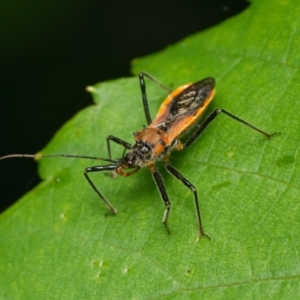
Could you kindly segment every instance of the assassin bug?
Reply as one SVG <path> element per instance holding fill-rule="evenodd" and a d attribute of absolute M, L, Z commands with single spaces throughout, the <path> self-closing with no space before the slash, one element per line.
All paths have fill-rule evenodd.
<path fill-rule="evenodd" d="M 173 91 L 163 85 L 146 73 L 142 72 L 139 75 L 139 80 L 142 96 L 144 111 L 148 126 L 137 132 L 133 133 L 135 141 L 131 144 L 117 137 L 110 135 L 106 138 L 107 144 L 108 158 L 102 158 L 86 156 L 62 154 L 45 155 L 15 154 L 0 157 L 0 160 L 8 158 L 19 157 L 41 158 L 42 157 L 65 157 L 91 159 L 100 160 L 108 162 L 110 164 L 97 166 L 87 167 L 84 172 L 84 176 L 90 185 L 107 206 L 112 214 L 116 214 L 117 211 L 95 185 L 91 179 L 88 173 L 108 171 L 111 171 L 121 176 L 126 177 L 133 175 L 141 168 L 148 167 L 151 172 L 165 206 L 165 210 L 162 221 L 169 233 L 167 222 L 170 211 L 170 202 L 162 178 L 155 165 L 156 161 L 161 161 L 169 173 L 179 180 L 189 189 L 193 192 L 199 231 L 199 235 L 209 238 L 204 232 L 201 219 L 200 210 L 197 191 L 194 185 L 174 168 L 169 162 L 169 157 L 172 150 L 183 150 L 189 147 L 218 115 L 222 113 L 260 133 L 270 138 L 280 132 L 269 134 L 223 109 L 217 109 L 208 115 L 202 124 L 199 124 L 183 144 L 180 140 L 180 136 L 195 123 L 211 101 L 215 93 L 215 82 L 214 78 L 207 78 L 194 83 L 190 83 L 179 87 Z M 152 121 L 149 111 L 146 91 L 145 77 L 146 77 L 171 93 L 169 95 L 162 104 L 157 114 L 156 118 Z M 111 141 L 124 147 L 123 155 L 120 159 L 112 160 L 111 150 Z"/>

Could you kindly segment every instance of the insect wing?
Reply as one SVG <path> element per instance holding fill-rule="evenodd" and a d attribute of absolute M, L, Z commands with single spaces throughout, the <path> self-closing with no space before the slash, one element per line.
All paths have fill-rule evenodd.
<path fill-rule="evenodd" d="M 168 135 L 168 145 L 192 124 L 193 124 L 209 104 L 213 97 L 215 92 L 214 87 L 216 81 L 212 78 L 207 78 L 198 82 L 185 85 L 178 88 L 171 93 L 166 99 L 161 106 L 154 121 L 148 126 L 160 129 Z"/>

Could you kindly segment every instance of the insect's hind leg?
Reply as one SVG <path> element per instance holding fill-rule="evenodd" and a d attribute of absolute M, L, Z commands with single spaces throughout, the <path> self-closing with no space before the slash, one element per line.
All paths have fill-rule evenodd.
<path fill-rule="evenodd" d="M 198 198 L 196 189 L 192 183 L 190 182 L 181 174 L 174 168 L 170 165 L 168 161 L 164 161 L 164 164 L 169 173 L 173 175 L 175 178 L 179 180 L 194 193 L 194 200 L 197 217 L 199 229 L 199 235 L 208 238 L 210 241 L 210 237 L 204 233 L 203 227 L 202 224 L 200 212 L 200 208 Z"/>
<path fill-rule="evenodd" d="M 84 172 L 84 175 L 86 179 L 92 188 L 102 200 L 109 209 L 112 214 L 117 214 L 117 211 L 104 196 L 98 189 L 93 182 L 89 176 L 88 173 L 95 172 L 109 171 L 113 171 L 116 169 L 116 165 L 108 165 L 104 166 L 99 166 L 87 167 Z"/>
<path fill-rule="evenodd" d="M 241 123 L 258 132 L 264 135 L 268 138 L 272 138 L 273 136 L 281 134 L 279 133 L 281 132 L 277 132 L 270 134 L 247 122 L 244 120 L 234 115 L 223 109 L 217 109 L 210 114 L 209 114 L 203 123 L 199 125 L 198 129 L 189 137 L 187 141 L 183 144 L 181 149 L 184 149 L 190 146 L 201 134 L 214 119 L 221 113 L 222 113 Z"/>

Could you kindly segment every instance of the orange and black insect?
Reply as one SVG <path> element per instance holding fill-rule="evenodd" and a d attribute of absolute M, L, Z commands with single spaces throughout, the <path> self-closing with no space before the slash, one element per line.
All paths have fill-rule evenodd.
<path fill-rule="evenodd" d="M 139 75 L 139 79 L 144 110 L 148 126 L 133 134 L 135 139 L 133 145 L 110 134 L 106 139 L 107 143 L 108 158 L 101 158 L 85 156 L 62 154 L 46 155 L 14 154 L 0 157 L 2 159 L 17 157 L 29 157 L 33 158 L 46 157 L 61 157 L 82 158 L 100 160 L 110 162 L 106 165 L 99 165 L 85 168 L 84 175 L 90 185 L 110 210 L 111 214 L 116 214 L 117 210 L 113 206 L 94 184 L 89 175 L 94 172 L 112 171 L 124 177 L 134 175 L 140 168 L 149 167 L 165 206 L 165 210 L 162 221 L 169 233 L 167 222 L 171 205 L 161 176 L 156 167 L 156 162 L 161 160 L 168 172 L 180 181 L 189 189 L 193 192 L 196 212 L 200 236 L 204 236 L 208 237 L 204 232 L 201 219 L 199 202 L 197 191 L 194 185 L 172 166 L 169 161 L 169 157 L 172 150 L 181 150 L 185 149 L 191 145 L 214 119 L 218 114 L 222 113 L 270 138 L 278 133 L 269 134 L 265 132 L 223 109 L 216 109 L 205 119 L 203 123 L 197 126 L 183 144 L 179 138 L 198 120 L 200 116 L 211 101 L 215 93 L 215 82 L 214 78 L 207 78 L 194 83 L 186 84 L 172 91 L 161 84 L 148 74 L 141 72 Z M 146 90 L 145 77 L 146 77 L 171 93 L 169 95 L 162 104 L 157 114 L 156 118 L 152 121 L 149 111 Z M 119 159 L 112 159 L 110 142 L 121 145 L 124 149 L 123 156 Z"/>

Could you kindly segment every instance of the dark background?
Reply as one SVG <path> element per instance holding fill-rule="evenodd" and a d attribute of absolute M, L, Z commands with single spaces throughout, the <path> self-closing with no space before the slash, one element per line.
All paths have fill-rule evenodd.
<path fill-rule="evenodd" d="M 208 0 L 125 1 L 67 0 L 61 1 L 17 0 L 15 1 L 1 1 L 0 10 L 0 156 L 12 153 L 36 153 L 46 144 L 61 125 L 79 110 L 93 103 L 91 97 L 85 90 L 86 86 L 105 80 L 130 75 L 130 61 L 134 58 L 155 52 L 189 35 L 218 23 L 240 12 L 250 4 L 244 0 Z M 35 163 L 29 159 L 13 159 L 0 161 L 0 210 L 2 211 L 39 182 Z"/>

